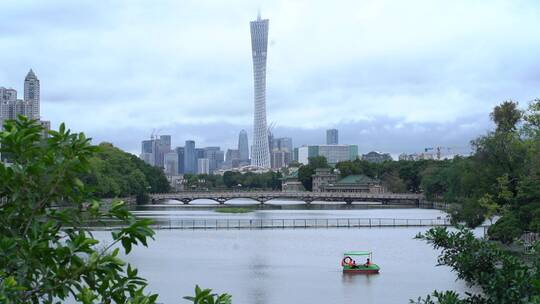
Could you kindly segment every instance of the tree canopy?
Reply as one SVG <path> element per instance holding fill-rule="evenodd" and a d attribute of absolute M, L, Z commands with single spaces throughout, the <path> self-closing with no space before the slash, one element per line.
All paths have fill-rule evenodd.
<path fill-rule="evenodd" d="M 158 296 L 145 292 L 146 281 L 138 275 L 137 269 L 120 259 L 120 250 L 129 255 L 133 245 L 142 244 L 146 246 L 148 239 L 153 237 L 153 232 L 149 227 L 149 220 L 137 220 L 127 210 L 122 202 L 115 202 L 105 211 L 101 211 L 100 205 L 79 177 L 90 172 L 92 158 L 99 148 L 91 145 L 83 133 L 72 133 L 61 124 L 59 131 L 49 131 L 49 138 L 42 137 L 43 128 L 34 121 L 21 117 L 16 121 L 7 121 L 0 135 L 0 153 L 9 153 L 11 165 L 0 163 L 0 251 L 0 303 L 61 303 L 71 297 L 82 303 L 154 303 Z M 115 219 L 125 224 L 124 228 L 112 233 L 112 243 L 103 246 L 85 227 L 86 219 Z"/>

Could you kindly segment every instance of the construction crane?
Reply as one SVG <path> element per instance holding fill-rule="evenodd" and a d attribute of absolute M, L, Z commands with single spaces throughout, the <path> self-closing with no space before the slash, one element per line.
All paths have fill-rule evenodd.
<path fill-rule="evenodd" d="M 151 132 L 150 138 L 153 140 L 155 138 L 157 139 L 159 135 L 159 133 L 162 129 L 163 128 L 155 129 L 156 128 L 152 129 L 152 134 Z"/>

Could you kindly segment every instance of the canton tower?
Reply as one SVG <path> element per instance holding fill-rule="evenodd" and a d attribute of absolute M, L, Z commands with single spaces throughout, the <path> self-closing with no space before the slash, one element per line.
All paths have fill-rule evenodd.
<path fill-rule="evenodd" d="M 264 168 L 270 168 L 270 155 L 267 130 L 266 113 L 266 69 L 269 19 L 261 19 L 260 12 L 257 19 L 258 20 L 250 22 L 251 38 L 253 64 L 254 86 L 254 135 L 252 151 L 252 164 Z"/>

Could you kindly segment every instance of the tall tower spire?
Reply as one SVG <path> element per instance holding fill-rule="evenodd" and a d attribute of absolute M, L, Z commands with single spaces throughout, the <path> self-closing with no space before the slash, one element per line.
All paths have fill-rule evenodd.
<path fill-rule="evenodd" d="M 259 11 L 258 20 L 250 22 L 253 66 L 254 82 L 254 123 L 252 157 L 252 164 L 264 168 L 270 168 L 270 154 L 267 133 L 266 108 L 266 72 L 267 50 L 269 19 L 261 19 Z"/>

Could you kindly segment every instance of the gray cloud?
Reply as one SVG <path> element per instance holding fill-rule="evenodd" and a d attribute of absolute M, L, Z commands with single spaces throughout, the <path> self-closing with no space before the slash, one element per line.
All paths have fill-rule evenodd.
<path fill-rule="evenodd" d="M 268 62 L 267 97 L 268 120 L 276 123 L 276 136 L 293 136 L 296 145 L 324 142 L 324 128 L 337 127 L 344 142 L 359 144 L 361 151 L 382 150 L 394 153 L 419 151 L 430 145 L 463 146 L 490 127 L 488 114 L 494 105 L 508 98 L 524 102 L 540 96 L 540 36 L 536 34 L 540 25 L 540 5 L 535 1 L 493 1 L 488 4 L 463 0 L 444 3 L 429 1 L 358 1 L 336 0 L 331 3 L 320 1 L 161 1 L 150 4 L 146 1 L 115 1 L 106 5 L 98 1 L 3 1 L 3 17 L 0 21 L 0 55 L 3 60 L 0 72 L 0 85 L 15 87 L 22 93 L 22 81 L 27 70 L 32 66 L 42 81 L 42 115 L 56 125 L 63 120 L 73 129 L 86 132 L 97 141 L 108 141 L 137 154 L 140 141 L 155 128 L 172 135 L 178 144 L 192 137 L 203 145 L 235 146 L 237 133 L 242 127 L 251 132 L 252 112 L 252 76 L 248 22 L 254 18 L 258 7 L 262 7 L 263 17 L 270 18 L 270 46 Z"/>

